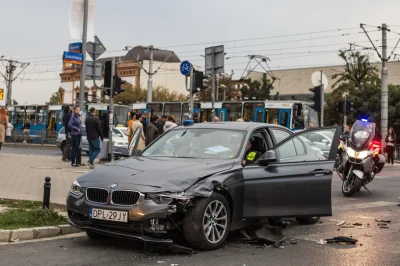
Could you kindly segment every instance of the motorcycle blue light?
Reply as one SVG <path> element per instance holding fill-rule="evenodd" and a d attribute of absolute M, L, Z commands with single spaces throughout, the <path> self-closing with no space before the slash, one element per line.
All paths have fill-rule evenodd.
<path fill-rule="evenodd" d="M 361 121 L 365 122 L 369 122 L 368 121 L 367 119 L 361 119 Z"/>
<path fill-rule="evenodd" d="M 193 125 L 194 123 L 194 121 L 192 120 L 185 120 L 183 123 L 184 126 Z"/>

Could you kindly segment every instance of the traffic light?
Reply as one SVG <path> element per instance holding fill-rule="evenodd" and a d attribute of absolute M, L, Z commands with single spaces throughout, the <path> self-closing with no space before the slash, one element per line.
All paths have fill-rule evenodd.
<path fill-rule="evenodd" d="M 193 94 L 199 92 L 203 90 L 208 87 L 203 83 L 204 77 L 204 76 L 203 72 L 195 70 L 194 71 L 194 85 L 192 91 Z"/>
<path fill-rule="evenodd" d="M 349 115 L 351 112 L 352 108 L 352 104 L 349 99 L 346 99 L 345 104 L 345 109 L 346 115 Z"/>
<path fill-rule="evenodd" d="M 322 108 L 323 108 L 322 97 L 321 98 L 323 91 L 323 87 L 321 86 L 317 86 L 313 88 L 308 89 L 310 90 L 314 95 L 310 97 L 310 101 L 311 100 L 315 103 L 312 105 L 309 106 L 317 112 L 321 112 Z"/>
<path fill-rule="evenodd" d="M 104 94 L 110 96 L 111 87 L 112 71 L 112 61 L 107 61 L 105 62 L 104 77 Z"/>
<path fill-rule="evenodd" d="M 342 114 L 344 110 L 344 101 L 340 101 L 338 102 L 337 103 L 337 110 L 339 114 Z"/>
<path fill-rule="evenodd" d="M 112 77 L 114 78 L 113 89 L 115 95 L 119 94 L 125 91 L 122 87 L 123 86 L 121 85 L 126 83 L 126 81 L 121 79 L 120 77 L 116 76 Z"/>

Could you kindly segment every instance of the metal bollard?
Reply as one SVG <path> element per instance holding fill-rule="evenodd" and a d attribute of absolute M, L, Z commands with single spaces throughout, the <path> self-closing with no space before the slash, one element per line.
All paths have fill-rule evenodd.
<path fill-rule="evenodd" d="M 51 182 L 50 184 L 51 178 L 49 177 L 45 177 L 44 190 L 43 204 L 42 209 L 49 209 L 50 205 L 50 198 Z"/>

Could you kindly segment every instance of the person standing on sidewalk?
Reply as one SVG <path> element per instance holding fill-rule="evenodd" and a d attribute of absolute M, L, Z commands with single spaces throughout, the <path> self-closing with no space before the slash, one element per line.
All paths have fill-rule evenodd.
<path fill-rule="evenodd" d="M 96 113 L 95 108 L 93 108 L 93 107 L 89 109 L 89 116 L 86 120 L 85 123 L 87 135 L 87 138 L 89 146 L 89 160 L 87 163 L 91 169 L 94 169 L 94 161 L 100 152 L 101 150 L 99 137 L 103 142 L 103 133 L 101 127 L 101 123 L 98 117 L 96 117 Z"/>
<path fill-rule="evenodd" d="M 2 145 L 4 142 L 7 129 L 8 125 L 8 117 L 6 114 L 6 109 L 2 107 L 0 109 L 0 150 L 1 152 Z"/>
<path fill-rule="evenodd" d="M 23 126 L 23 133 L 24 139 L 23 143 L 26 144 L 28 143 L 30 136 L 30 122 L 28 117 L 27 119 L 26 117 L 25 122 Z"/>
<path fill-rule="evenodd" d="M 142 119 L 142 115 L 140 114 L 136 114 L 136 119 L 132 124 L 131 129 L 132 133 L 132 137 L 133 137 L 138 129 L 141 128 L 141 136 L 139 137 L 139 141 L 137 149 L 138 151 L 138 153 L 144 149 L 145 147 L 145 135 L 143 129 Z"/>
<path fill-rule="evenodd" d="M 11 143 L 12 142 L 12 138 L 13 128 L 14 128 L 12 124 L 9 121 L 8 124 L 6 132 L 6 139 L 7 143 Z"/>
<path fill-rule="evenodd" d="M 153 142 L 160 134 L 158 130 L 158 121 L 159 117 L 156 115 L 152 115 L 150 119 L 150 122 L 148 126 L 147 127 L 147 131 L 145 145 L 147 146 Z"/>
<path fill-rule="evenodd" d="M 129 122 L 128 123 L 127 133 L 128 137 L 128 143 L 132 142 L 131 141 L 131 138 L 133 134 L 132 133 L 132 129 L 131 127 L 136 118 L 136 113 L 132 111 L 130 114 L 131 118 Z"/>
<path fill-rule="evenodd" d="M 68 125 L 71 135 L 72 141 L 71 162 L 71 166 L 74 167 L 78 167 L 76 160 L 78 150 L 79 150 L 81 140 L 82 132 L 82 124 L 80 118 L 80 109 L 79 105 L 74 107 L 74 112 L 71 116 Z"/>
<path fill-rule="evenodd" d="M 66 143 L 65 147 L 63 151 L 63 155 L 62 160 L 66 162 L 72 161 L 71 160 L 71 150 L 72 142 L 70 130 L 68 124 L 71 117 L 71 113 L 70 108 L 68 105 L 64 105 L 63 109 L 64 115 L 63 120 L 63 124 L 65 132 L 66 138 Z"/>
<path fill-rule="evenodd" d="M 396 140 L 396 135 L 394 130 L 392 126 L 391 128 L 390 126 L 388 135 L 387 135 L 385 140 L 386 144 L 386 151 L 388 155 L 388 161 L 390 167 L 390 163 L 393 168 L 394 163 L 394 155 Z"/>

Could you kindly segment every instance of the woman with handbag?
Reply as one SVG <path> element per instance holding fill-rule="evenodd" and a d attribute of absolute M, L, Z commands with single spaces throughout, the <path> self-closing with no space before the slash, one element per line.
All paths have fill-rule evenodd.
<path fill-rule="evenodd" d="M 385 140 L 386 144 L 386 151 L 388 155 L 388 162 L 393 168 L 394 160 L 394 154 L 396 139 L 396 135 L 393 128 L 391 127 L 390 126 L 388 135 L 387 135 Z"/>

